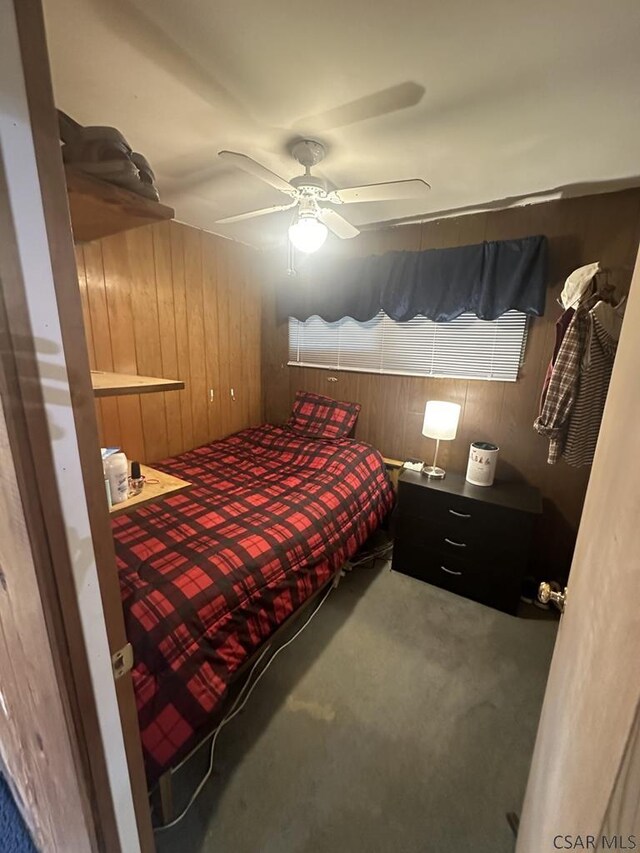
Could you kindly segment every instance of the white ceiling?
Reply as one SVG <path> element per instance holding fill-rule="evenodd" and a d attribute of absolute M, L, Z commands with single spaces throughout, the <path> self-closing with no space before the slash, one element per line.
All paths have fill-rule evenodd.
<path fill-rule="evenodd" d="M 282 0 L 44 0 L 56 104 L 84 124 L 114 124 L 153 164 L 163 200 L 175 207 L 179 220 L 256 244 L 282 240 L 290 214 L 278 214 L 223 228 L 216 219 L 287 200 L 278 192 L 216 159 L 218 149 L 245 152 L 288 179 L 302 170 L 287 154 L 287 144 L 301 134 L 323 140 L 330 153 L 316 171 L 337 186 L 420 177 L 433 185 L 427 200 L 354 205 L 340 209 L 356 225 L 416 218 L 559 190 L 558 194 L 579 194 L 640 182 L 640 6 L 639 0 L 536 0 L 393 0 L 319 0 L 298 3 Z"/>

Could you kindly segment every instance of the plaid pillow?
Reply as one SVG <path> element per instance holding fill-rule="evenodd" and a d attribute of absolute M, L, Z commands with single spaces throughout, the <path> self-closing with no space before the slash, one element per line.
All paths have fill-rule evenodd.
<path fill-rule="evenodd" d="M 330 398 L 304 391 L 298 391 L 293 405 L 292 412 L 287 425 L 294 431 L 309 437 L 331 439 L 348 437 L 354 428 L 361 408 L 360 404 L 336 401 Z"/>

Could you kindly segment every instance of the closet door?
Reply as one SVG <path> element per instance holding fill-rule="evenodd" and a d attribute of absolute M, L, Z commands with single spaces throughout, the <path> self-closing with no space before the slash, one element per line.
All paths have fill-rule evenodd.
<path fill-rule="evenodd" d="M 215 256 L 215 264 L 217 307 L 217 375 L 219 386 L 219 408 L 216 412 L 219 422 L 219 432 L 211 438 L 225 436 L 250 426 L 255 426 L 262 422 L 261 399 L 261 292 L 253 250 L 240 244 L 218 238 L 210 238 L 216 241 L 212 250 L 204 256 L 205 268 L 210 257 Z M 210 328 L 215 329 L 215 322 L 211 310 Z"/>
<path fill-rule="evenodd" d="M 233 286 L 231 280 L 234 270 L 232 255 L 234 246 L 230 241 L 218 242 L 215 256 L 217 281 L 217 341 L 219 388 L 219 438 L 234 432 L 234 419 L 235 413 L 232 408 L 231 390 L 235 391 L 233 384 L 232 361 L 235 350 L 235 343 L 230 326 L 231 315 L 233 310 Z"/>
<path fill-rule="evenodd" d="M 223 248 L 223 241 L 214 235 L 203 232 L 202 237 L 203 298 L 204 314 L 205 361 L 206 379 L 206 399 L 208 422 L 208 441 L 216 440 L 223 436 L 222 413 L 223 404 L 221 384 L 220 361 L 221 354 L 218 319 L 219 277 L 219 255 Z"/>
<path fill-rule="evenodd" d="M 237 244 L 230 244 L 228 256 L 228 285 L 229 361 L 230 432 L 235 432 L 244 428 L 248 422 L 248 390 L 243 362 L 247 359 L 251 345 L 246 333 L 246 319 L 243 313 L 244 305 L 243 301 L 244 279 L 243 247 Z"/>
<path fill-rule="evenodd" d="M 638 812 L 640 747 L 640 563 L 640 468 L 640 383 L 637 376 L 640 359 L 640 261 L 637 261 L 575 550 L 568 591 L 547 686 L 517 844 L 517 853 L 539 853 L 544 850 L 563 849 L 634 849 L 640 845 L 640 816 Z M 607 839 L 589 847 L 586 836 Z M 610 840 L 617 835 L 615 848 Z"/>
<path fill-rule="evenodd" d="M 243 385 L 246 395 L 246 426 L 257 426 L 263 422 L 262 391 L 262 313 L 263 286 L 260 278 L 258 252 L 251 250 L 246 250 L 243 257 L 242 306 L 242 331 L 244 343 L 244 356 L 242 361 L 243 377 Z"/>

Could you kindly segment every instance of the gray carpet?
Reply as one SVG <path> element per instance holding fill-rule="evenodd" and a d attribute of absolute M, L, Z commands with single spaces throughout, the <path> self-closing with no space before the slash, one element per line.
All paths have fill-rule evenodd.
<path fill-rule="evenodd" d="M 214 776 L 180 826 L 156 836 L 160 853 L 210 851 L 217 853 L 499 853 L 512 853 L 514 844 L 504 813 L 520 810 L 557 623 L 510 617 L 391 571 L 387 563 L 376 567 L 355 569 L 332 594 L 304 633 L 278 657 L 256 690 L 243 713 L 224 730 L 218 741 Z M 174 777 L 179 806 L 202 775 L 208 758 L 202 753 Z"/>

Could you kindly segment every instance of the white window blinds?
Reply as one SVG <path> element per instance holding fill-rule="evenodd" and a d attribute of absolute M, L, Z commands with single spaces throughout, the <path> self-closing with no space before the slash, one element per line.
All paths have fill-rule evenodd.
<path fill-rule="evenodd" d="M 400 324 L 381 312 L 371 320 L 361 323 L 348 318 L 329 324 L 316 316 L 304 322 L 289 318 L 289 364 L 343 370 L 407 375 L 515 381 L 523 356 L 526 339 L 527 315 L 512 309 L 494 321 L 482 321 L 473 314 L 467 312 L 451 322 L 436 323 L 421 316 Z"/>

